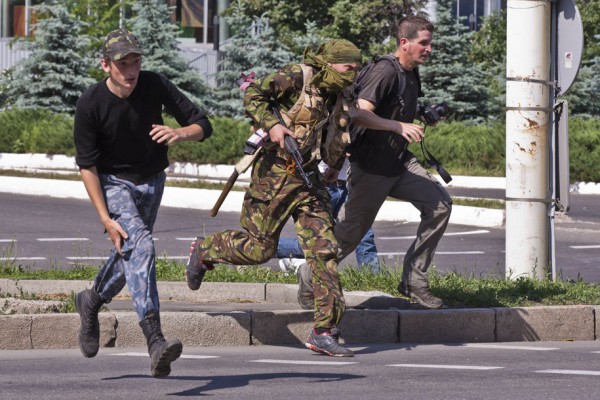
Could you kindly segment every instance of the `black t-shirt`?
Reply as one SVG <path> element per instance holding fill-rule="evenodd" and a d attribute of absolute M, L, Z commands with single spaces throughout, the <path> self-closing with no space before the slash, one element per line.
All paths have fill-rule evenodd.
<path fill-rule="evenodd" d="M 361 88 L 358 98 L 367 100 L 375 105 L 374 113 L 383 118 L 412 123 L 416 115 L 419 88 L 414 70 L 404 70 L 405 82 L 405 88 L 402 94 L 402 101 L 399 101 L 398 80 L 397 68 L 390 61 L 380 60 L 373 68 L 371 72 L 361 81 Z M 408 152 L 406 148 L 407 142 L 403 137 L 393 132 L 367 129 L 361 134 L 355 136 L 355 131 L 362 129 L 356 126 L 351 126 L 356 142 L 351 145 L 351 161 L 358 162 L 362 169 L 373 174 L 388 176 L 399 176 L 404 170 L 403 163 Z"/>
<path fill-rule="evenodd" d="M 181 126 L 197 124 L 204 129 L 204 139 L 212 134 L 211 124 L 205 115 L 163 75 L 141 70 L 135 89 L 127 99 L 121 99 L 109 90 L 105 79 L 89 87 L 81 96 L 77 103 L 75 116 L 74 139 L 76 150 L 76 163 L 81 169 L 96 166 L 100 173 L 107 173 L 135 183 L 141 182 L 168 167 L 167 145 L 154 142 L 149 135 L 153 124 L 163 124 L 162 114 L 163 106 L 170 111 Z"/>

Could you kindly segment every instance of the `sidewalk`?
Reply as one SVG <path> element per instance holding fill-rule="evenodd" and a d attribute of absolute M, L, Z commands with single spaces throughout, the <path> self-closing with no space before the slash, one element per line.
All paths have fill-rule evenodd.
<path fill-rule="evenodd" d="M 600 328 L 596 317 L 600 311 L 600 306 L 565 306 L 510 308 L 425 310 L 406 300 L 375 292 L 346 292 L 347 311 L 339 327 L 342 332 L 342 339 L 349 344 L 386 343 L 450 343 L 536 341 L 596 341 Z M 313 312 L 301 310 L 296 301 L 297 285 L 246 283 L 222 283 L 204 282 L 198 292 L 190 291 L 184 282 L 159 282 L 162 305 L 161 319 L 165 336 L 178 338 L 187 346 L 302 345 L 312 326 Z M 79 315 L 72 314 L 20 314 L 0 316 L 0 349 L 7 350 L 78 348 Z M 145 346 L 145 340 L 138 325 L 137 316 L 132 310 L 128 292 L 124 290 L 119 297 L 107 305 L 108 311 L 100 314 L 102 347 L 118 347 Z M 51 294 L 77 292 L 91 286 L 91 281 L 17 281 L 0 279 L 0 293 L 5 294 Z"/>

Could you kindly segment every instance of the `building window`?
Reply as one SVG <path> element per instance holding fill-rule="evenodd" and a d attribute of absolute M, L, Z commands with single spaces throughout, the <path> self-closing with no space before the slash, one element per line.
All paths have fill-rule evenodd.
<path fill-rule="evenodd" d="M 35 23 L 35 16 L 31 9 L 31 6 L 39 4 L 44 0 L 0 0 L 0 37 L 18 37 L 29 36 L 32 32 L 32 28 Z"/>

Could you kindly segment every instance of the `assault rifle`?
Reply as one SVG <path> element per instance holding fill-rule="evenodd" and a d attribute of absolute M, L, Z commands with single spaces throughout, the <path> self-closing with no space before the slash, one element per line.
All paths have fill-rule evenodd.
<path fill-rule="evenodd" d="M 308 176 L 304 170 L 302 166 L 303 162 L 303 157 L 300 151 L 297 141 L 291 136 L 286 134 L 284 138 L 284 144 L 286 152 L 292 157 L 295 165 L 295 167 L 304 181 L 308 189 L 311 189 L 313 186 Z M 274 102 L 271 102 L 271 107 L 272 111 L 278 120 L 280 124 L 287 128 L 287 126 L 284 121 L 279 110 L 275 105 Z"/>
<path fill-rule="evenodd" d="M 245 172 L 255 161 L 259 156 L 263 150 L 262 145 L 250 154 L 246 154 L 235 166 L 233 172 L 227 181 L 222 191 L 213 208 L 210 212 L 210 217 L 215 217 L 223 203 L 239 176 Z M 291 136 L 285 134 L 284 142 L 285 150 L 292 157 L 294 164 L 294 168 L 298 171 L 309 190 L 313 187 L 308 176 L 305 172 L 302 166 L 303 158 L 296 140 Z M 272 111 L 278 120 L 279 123 L 287 128 L 279 110 L 273 101 L 270 102 Z"/>

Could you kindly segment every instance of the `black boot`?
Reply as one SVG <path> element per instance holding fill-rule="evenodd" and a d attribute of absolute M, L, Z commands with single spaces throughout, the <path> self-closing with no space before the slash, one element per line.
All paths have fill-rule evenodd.
<path fill-rule="evenodd" d="M 87 289 L 77 294 L 75 301 L 76 308 L 80 316 L 81 326 L 80 324 L 79 341 L 80 350 L 84 356 L 89 358 L 93 357 L 98 353 L 99 347 L 99 341 L 100 331 L 99 326 L 98 313 L 101 307 L 106 302 L 92 289 Z"/>
<path fill-rule="evenodd" d="M 161 330 L 160 316 L 154 312 L 149 312 L 146 316 L 139 324 L 147 340 L 148 350 L 151 360 L 151 372 L 153 377 L 165 377 L 169 375 L 171 371 L 170 363 L 178 359 L 182 352 L 182 343 L 178 340 L 165 340 Z"/>

